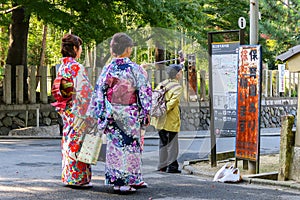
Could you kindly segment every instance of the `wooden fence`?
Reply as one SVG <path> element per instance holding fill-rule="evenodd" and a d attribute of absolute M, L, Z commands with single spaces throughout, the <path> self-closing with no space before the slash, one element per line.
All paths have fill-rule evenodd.
<path fill-rule="evenodd" d="M 47 71 L 48 67 L 40 67 L 38 75 L 37 72 L 37 67 L 35 66 L 29 66 L 28 69 L 28 76 L 27 80 L 28 86 L 28 103 L 32 104 L 39 103 L 44 103 L 44 104 L 48 103 L 48 99 L 47 86 L 49 79 L 48 81 Z M 10 104 L 14 103 L 19 104 L 23 104 L 24 102 L 24 88 L 25 90 L 24 83 L 24 66 L 20 65 L 16 66 L 16 95 L 15 93 L 16 98 L 15 102 L 11 102 L 13 101 L 12 96 L 11 79 L 12 73 L 11 75 L 12 68 L 11 70 L 11 65 L 5 65 L 4 72 L 4 76 L 2 85 L 3 89 L 3 102 L 6 104 Z M 37 79 L 39 79 L 39 85 L 40 91 L 39 96 L 40 102 L 37 102 L 37 91 L 36 87 Z"/>
<path fill-rule="evenodd" d="M 37 73 L 37 66 L 28 66 L 28 73 L 27 81 L 28 85 L 28 102 L 24 102 L 24 84 L 23 80 L 24 68 L 23 66 L 16 66 L 16 102 L 12 102 L 11 83 L 11 65 L 5 65 L 2 82 L 3 94 L 3 100 L 4 104 L 22 104 L 26 103 L 33 104 L 40 103 L 45 104 L 49 103 L 49 96 L 51 96 L 51 88 L 56 72 L 57 66 L 45 67 L 40 67 Z M 279 74 L 277 70 L 264 70 L 262 76 L 262 97 L 292 97 L 297 96 L 297 89 L 299 81 L 299 73 L 290 73 L 289 71 L 285 71 L 284 77 L 284 81 L 281 80 L 281 88 L 284 83 L 284 92 L 280 92 Z M 208 74 L 204 69 L 199 71 L 194 71 L 193 74 L 185 72 L 183 77 L 182 84 L 184 87 L 184 91 L 183 100 L 187 102 L 194 101 L 204 101 L 208 100 L 208 88 L 209 78 Z M 159 82 L 167 77 L 164 70 L 147 69 L 148 75 L 151 79 L 153 88 Z M 88 77 L 94 85 L 101 70 L 100 68 L 92 69 L 94 68 L 87 67 Z M 38 81 L 38 88 L 36 85 Z"/>
<path fill-rule="evenodd" d="M 297 96 L 297 90 L 299 83 L 299 73 L 292 73 L 287 70 L 284 71 L 284 74 L 282 78 L 280 78 L 280 75 L 278 70 L 263 70 L 262 89 L 262 96 L 265 97 L 293 97 Z"/>

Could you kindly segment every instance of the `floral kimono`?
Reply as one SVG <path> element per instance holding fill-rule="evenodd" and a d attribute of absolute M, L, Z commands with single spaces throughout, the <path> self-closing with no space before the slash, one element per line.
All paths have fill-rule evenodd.
<path fill-rule="evenodd" d="M 105 169 L 105 184 L 117 186 L 136 184 L 142 181 L 141 170 L 141 122 L 145 120 L 148 113 L 150 112 L 152 91 L 146 72 L 143 68 L 133 62 L 128 58 L 114 58 L 109 65 L 104 67 L 95 87 L 95 88 L 87 114 L 98 119 L 98 127 L 104 130 L 107 140 L 106 166 Z"/>
<path fill-rule="evenodd" d="M 65 82 L 61 84 L 61 91 L 62 95 L 72 96 L 72 100 L 65 102 L 56 102 L 52 104 L 56 109 L 62 118 L 63 120 L 63 133 L 61 145 L 62 153 L 62 183 L 69 185 L 79 185 L 88 184 L 91 179 L 91 165 L 76 161 L 76 154 L 80 150 L 81 138 L 83 130 L 75 128 L 79 125 L 76 122 L 84 120 L 86 115 L 86 111 L 89 104 L 90 97 L 89 96 L 92 92 L 92 87 L 89 81 L 83 66 L 77 62 L 74 58 L 70 57 L 66 57 L 62 59 L 62 65 L 58 68 L 57 77 L 62 76 Z"/>

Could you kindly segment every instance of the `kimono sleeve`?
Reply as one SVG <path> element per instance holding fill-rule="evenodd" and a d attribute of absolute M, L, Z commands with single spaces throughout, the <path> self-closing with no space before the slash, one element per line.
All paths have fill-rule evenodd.
<path fill-rule="evenodd" d="M 152 104 L 152 88 L 148 78 L 147 72 L 141 67 L 139 65 L 137 68 L 137 74 L 135 75 L 137 80 L 136 79 L 137 83 L 138 96 L 141 108 L 142 115 L 147 116 L 150 112 Z"/>
<path fill-rule="evenodd" d="M 77 117 L 84 118 L 86 117 L 86 112 L 90 101 L 91 95 L 93 90 L 84 67 L 82 65 L 78 64 L 73 64 L 72 67 L 73 73 L 74 91 L 75 95 L 73 97 L 73 103 L 72 110 L 73 112 Z"/>
<path fill-rule="evenodd" d="M 111 105 L 107 100 L 104 93 L 105 91 L 105 81 L 109 68 L 109 66 L 105 66 L 102 71 L 99 77 L 98 78 L 94 91 L 92 92 L 92 96 L 88 107 L 87 114 L 88 116 L 92 118 L 97 119 L 98 123 L 98 128 L 102 128 L 106 126 L 107 120 L 110 116 L 112 111 L 111 110 Z"/>

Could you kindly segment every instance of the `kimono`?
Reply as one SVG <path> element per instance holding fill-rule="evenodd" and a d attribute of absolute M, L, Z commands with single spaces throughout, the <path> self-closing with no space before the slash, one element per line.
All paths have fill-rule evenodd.
<path fill-rule="evenodd" d="M 86 73 L 84 67 L 71 57 L 62 58 L 62 65 L 58 68 L 57 77 L 61 76 L 69 82 L 61 84 L 61 93 L 72 97 L 71 101 L 63 102 L 56 102 L 52 104 L 63 119 L 63 134 L 61 143 L 62 159 L 62 182 L 67 185 L 79 185 L 88 184 L 91 179 L 91 167 L 90 165 L 76 160 L 76 156 L 80 149 L 82 138 L 83 129 L 78 128 L 78 122 L 84 121 L 86 117 L 86 111 L 88 107 L 90 98 L 89 96 L 93 90 Z"/>
<path fill-rule="evenodd" d="M 98 121 L 98 129 L 104 129 L 104 134 L 106 134 L 107 144 L 105 172 L 105 184 L 108 185 L 120 186 L 136 184 L 142 181 L 141 164 L 141 125 L 150 111 L 151 107 L 152 90 L 145 70 L 137 64 L 132 62 L 129 58 L 114 58 L 110 63 L 104 67 L 96 83 L 88 111 L 88 115 L 95 117 Z"/>

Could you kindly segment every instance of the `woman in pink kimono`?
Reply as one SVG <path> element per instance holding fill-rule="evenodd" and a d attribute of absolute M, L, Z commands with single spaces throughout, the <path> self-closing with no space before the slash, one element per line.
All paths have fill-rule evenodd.
<path fill-rule="evenodd" d="M 62 39 L 61 51 L 63 58 L 61 59 L 62 63 L 58 69 L 56 81 L 52 88 L 52 93 L 57 101 L 53 104 L 63 120 L 63 133 L 61 145 L 62 153 L 62 181 L 66 186 L 77 187 L 91 187 L 91 167 L 90 165 L 76 160 L 76 156 L 80 148 L 81 139 L 82 133 L 84 130 L 78 126 L 81 122 L 85 120 L 86 112 L 90 98 L 89 96 L 92 91 L 92 87 L 89 81 L 84 67 L 75 60 L 80 57 L 82 50 L 82 40 L 78 37 L 71 34 L 67 34 Z"/>
<path fill-rule="evenodd" d="M 146 183 L 142 181 L 141 162 L 141 154 L 142 150 L 141 139 L 141 126 L 148 126 L 150 118 L 149 114 L 151 106 L 152 89 L 148 79 L 146 71 L 140 66 L 133 62 L 129 58 L 132 51 L 133 42 L 131 38 L 124 33 L 116 33 L 113 37 L 110 44 L 110 48 L 113 58 L 109 64 L 104 67 L 97 81 L 88 112 L 90 116 L 95 117 L 98 121 L 98 128 L 103 129 L 107 139 L 106 167 L 105 170 L 105 184 L 114 186 L 114 191 L 129 192 L 136 191 L 137 186 L 147 187 Z"/>

